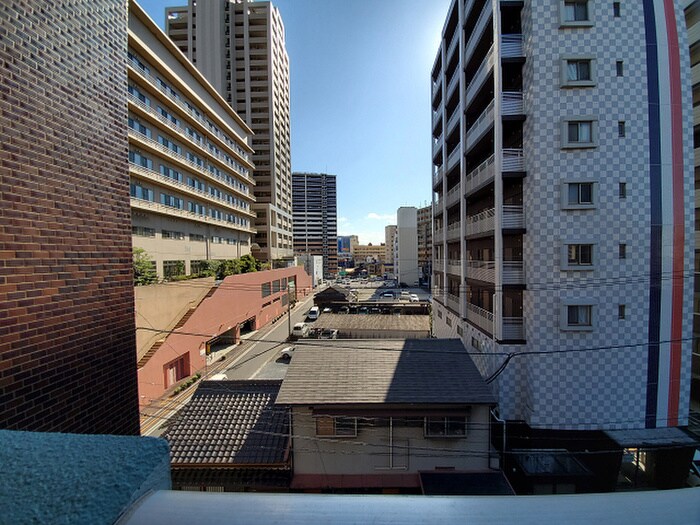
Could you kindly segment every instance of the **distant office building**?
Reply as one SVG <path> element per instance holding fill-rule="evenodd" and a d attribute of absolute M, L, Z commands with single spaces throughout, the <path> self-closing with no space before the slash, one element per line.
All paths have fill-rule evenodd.
<path fill-rule="evenodd" d="M 323 255 L 324 278 L 329 278 L 335 276 L 337 269 L 337 217 L 336 176 L 322 173 L 293 173 L 294 248 L 296 254 Z"/>
<path fill-rule="evenodd" d="M 417 231 L 418 253 L 418 261 L 420 278 L 426 282 L 430 281 L 432 270 L 432 205 L 417 209 Z"/>
<path fill-rule="evenodd" d="M 251 253 L 254 213 L 252 149 L 249 144 L 252 131 L 196 68 L 182 56 L 178 49 L 141 9 L 136 6 L 132 10 L 128 57 L 129 163 L 133 235 L 133 245 L 146 251 L 155 264 L 158 275 L 166 279 L 188 274 L 195 274 L 204 268 L 207 260 L 236 258 Z"/>
<path fill-rule="evenodd" d="M 353 247 L 353 257 L 355 268 L 359 267 L 365 270 L 368 275 L 383 275 L 385 272 L 385 260 L 386 248 L 384 244 L 375 245 L 371 244 L 363 245 L 358 244 Z"/>
<path fill-rule="evenodd" d="M 395 225 L 387 225 L 385 228 L 385 272 L 387 277 L 394 278 L 395 267 L 394 267 L 397 226 Z"/>
<path fill-rule="evenodd" d="M 647 441 L 661 447 L 676 443 L 676 427 L 688 424 L 693 321 L 693 242 L 694 195 L 691 90 L 686 29 L 680 2 L 598 2 L 591 0 L 544 2 L 454 1 L 449 8 L 431 77 L 434 211 L 434 318 L 437 337 L 460 337 L 472 350 L 478 367 L 498 390 L 500 418 L 525 423 L 516 431 L 533 439 L 510 442 L 511 446 L 537 447 L 547 443 L 571 450 L 592 450 L 581 441 L 589 438 L 599 446 L 637 448 Z M 669 465 L 678 450 L 646 453 L 636 468 L 652 472 L 657 460 Z M 681 468 L 667 486 L 676 486 L 685 475 Z M 625 435 L 612 429 L 636 430 Z M 614 485 L 617 473 L 608 473 Z"/>
<path fill-rule="evenodd" d="M 289 65 L 285 42 L 284 26 L 278 9 L 270 2 L 253 2 L 246 0 L 211 0 L 203 1 L 189 0 L 187 6 L 166 8 L 166 31 L 173 41 L 204 75 L 214 87 L 247 123 L 254 133 L 252 146 L 255 151 L 253 156 L 256 200 L 253 209 L 257 216 L 254 224 L 256 231 L 254 255 L 264 260 L 291 259 L 293 254 L 291 184 Z"/>
<path fill-rule="evenodd" d="M 123 3 L 104 0 L 76 0 L 70 3 L 14 0 L 3 3 L 0 25 L 3 72 L 0 76 L 0 180 L 3 189 L 0 210 L 0 311 L 3 315 L 0 342 L 0 428 L 69 433 L 139 434 L 136 371 L 134 304 L 127 148 L 126 64 L 121 54 L 127 45 L 127 12 Z"/>
<path fill-rule="evenodd" d="M 400 207 L 397 212 L 397 225 L 395 241 L 395 249 L 394 270 L 399 283 L 405 283 L 410 286 L 419 280 L 420 275 L 418 261 L 418 242 L 417 219 L 417 208 L 413 207 Z"/>
<path fill-rule="evenodd" d="M 319 255 L 296 255 L 295 260 L 297 265 L 303 266 L 305 271 L 311 278 L 312 286 L 317 287 L 323 280 L 323 257 Z"/>
<path fill-rule="evenodd" d="M 338 266 L 345 268 L 351 267 L 353 262 L 353 252 L 354 246 L 358 246 L 359 242 L 358 236 L 354 235 L 348 236 L 338 236 Z"/>

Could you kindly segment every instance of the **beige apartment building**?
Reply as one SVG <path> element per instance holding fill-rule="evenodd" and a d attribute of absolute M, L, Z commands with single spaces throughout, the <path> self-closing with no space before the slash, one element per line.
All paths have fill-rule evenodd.
<path fill-rule="evenodd" d="M 290 121 L 289 64 L 285 44 L 285 30 L 279 11 L 271 2 L 250 2 L 246 0 L 211 0 L 204 2 L 189 1 L 187 6 L 166 8 L 166 31 L 172 40 L 247 123 L 256 135 L 252 140 L 256 200 L 253 209 L 256 215 L 254 225 L 257 231 L 253 252 L 256 257 L 267 260 L 292 258 L 293 254 L 291 157 L 290 152 Z"/>
<path fill-rule="evenodd" d="M 160 279 L 197 272 L 203 261 L 238 257 L 250 253 L 254 230 L 253 192 L 251 130 L 204 77 L 178 50 L 142 9 L 134 4 L 129 22 L 128 43 L 128 131 L 133 247 L 145 249 L 154 262 Z"/>
<path fill-rule="evenodd" d="M 429 281 L 432 271 L 432 205 L 417 209 L 417 230 L 418 252 L 418 262 L 420 278 L 424 280 Z"/>
<path fill-rule="evenodd" d="M 385 228 L 385 272 L 389 277 L 393 277 L 395 269 L 394 266 L 394 262 L 396 249 L 397 231 L 397 225 L 387 225 Z"/>

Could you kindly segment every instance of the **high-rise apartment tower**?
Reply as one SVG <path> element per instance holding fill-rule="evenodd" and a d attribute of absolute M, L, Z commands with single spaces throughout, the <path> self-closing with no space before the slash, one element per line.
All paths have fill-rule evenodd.
<path fill-rule="evenodd" d="M 325 278 L 335 277 L 338 265 L 337 244 L 337 217 L 336 176 L 322 173 L 293 173 L 294 250 L 296 254 L 323 255 L 323 272 Z"/>
<path fill-rule="evenodd" d="M 254 256 L 268 260 L 292 258 L 293 252 L 291 185 L 289 71 L 289 63 L 285 45 L 285 30 L 279 11 L 271 2 L 252 2 L 248 0 L 214 0 L 200 1 L 190 0 L 187 6 L 166 8 L 166 32 L 170 37 L 244 120 L 253 131 L 255 193 L 256 203 L 252 206 L 257 216 Z"/>
<path fill-rule="evenodd" d="M 586 0 L 527 2 L 489 0 L 452 1 L 431 75 L 432 98 L 434 253 L 434 323 L 438 337 L 458 336 L 471 351 L 483 374 L 497 386 L 501 418 L 523 421 L 531 428 L 554 430 L 653 429 L 687 424 L 692 336 L 693 216 L 694 212 L 692 112 L 689 63 L 683 12 L 678 3 L 649 0 L 641 2 L 602 2 Z"/>

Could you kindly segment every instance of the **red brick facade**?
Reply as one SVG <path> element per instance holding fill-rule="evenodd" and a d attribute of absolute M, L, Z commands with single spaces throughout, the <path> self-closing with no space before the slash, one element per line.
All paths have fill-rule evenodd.
<path fill-rule="evenodd" d="M 0 428 L 87 433 L 134 434 L 139 432 L 136 373 L 127 143 L 126 78 L 127 9 L 125 0 L 73 0 L 69 3 L 38 0 L 7 0 L 0 4 L 0 269 Z"/>

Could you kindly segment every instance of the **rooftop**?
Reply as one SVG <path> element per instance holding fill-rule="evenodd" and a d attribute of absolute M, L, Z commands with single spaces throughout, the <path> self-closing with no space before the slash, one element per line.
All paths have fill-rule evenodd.
<path fill-rule="evenodd" d="M 281 381 L 248 380 L 244 381 L 205 381 L 201 383 L 191 400 L 174 423 L 163 436 L 171 444 L 171 466 L 204 466 L 225 467 L 272 466 L 287 467 L 289 440 L 289 427 L 288 412 L 282 408 L 275 407 L 273 403 L 280 389 Z"/>
<path fill-rule="evenodd" d="M 324 340 L 307 344 L 298 345 L 275 403 L 292 405 L 308 404 L 495 404 L 496 398 L 479 373 L 461 342 L 455 339 L 363 340 Z"/>
<path fill-rule="evenodd" d="M 344 330 L 393 330 L 427 332 L 429 335 L 430 327 L 429 315 L 396 315 L 374 314 L 340 314 L 324 313 L 314 322 L 308 325 L 313 328 L 326 328 Z"/>

